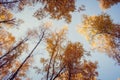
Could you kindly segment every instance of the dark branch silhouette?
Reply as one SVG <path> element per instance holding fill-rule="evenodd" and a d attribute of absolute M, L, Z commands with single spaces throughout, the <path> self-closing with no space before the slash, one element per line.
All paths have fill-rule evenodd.
<path fill-rule="evenodd" d="M 55 55 L 53 62 L 52 68 L 53 66 L 52 75 L 50 79 L 51 80 L 53 79 L 55 71 L 55 61 L 58 54 L 58 51 Z"/>
<path fill-rule="evenodd" d="M 12 1 L 0 1 L 0 4 L 4 4 L 15 3 L 19 2 L 21 0 L 14 0 Z"/>
<path fill-rule="evenodd" d="M 15 18 L 13 18 L 13 19 L 0 21 L 0 23 L 3 23 L 14 24 L 15 20 Z"/>
<path fill-rule="evenodd" d="M 6 61 L 2 64 L 0 64 L 0 68 L 1 68 L 9 62 L 8 60 Z"/>
<path fill-rule="evenodd" d="M 48 80 L 48 77 L 49 77 L 50 64 L 51 64 L 53 57 L 55 55 L 55 50 L 58 45 L 59 42 L 59 39 L 57 40 L 54 48 L 54 50 L 53 50 L 54 52 L 52 54 L 48 65 L 48 71 L 47 71 L 47 80 Z M 54 63 L 53 63 L 54 64 Z M 54 66 L 54 65 L 53 66 Z"/>
<path fill-rule="evenodd" d="M 18 47 L 22 44 L 28 40 L 27 37 L 21 41 L 14 47 L 6 53 L 0 57 L 0 60 L 4 57 L 8 55 L 9 54 Z"/>
<path fill-rule="evenodd" d="M 42 35 L 40 39 L 36 45 L 30 53 L 22 63 L 19 67 L 13 74 L 9 79 L 6 80 L 13 80 L 17 75 L 20 70 L 25 63 L 31 56 L 32 54 L 38 46 L 44 37 L 45 33 L 45 30 L 44 32 L 43 30 Z"/>
<path fill-rule="evenodd" d="M 53 79 L 54 80 L 57 78 L 65 67 L 64 65 L 55 76 Z"/>

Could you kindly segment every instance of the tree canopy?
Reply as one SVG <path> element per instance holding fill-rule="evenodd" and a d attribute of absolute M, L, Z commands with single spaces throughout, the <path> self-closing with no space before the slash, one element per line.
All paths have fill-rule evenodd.
<path fill-rule="evenodd" d="M 73 21 L 77 21 L 77 15 L 81 16 L 81 11 L 83 11 L 87 10 L 86 6 L 89 6 L 78 2 L 78 0 L 0 0 L 0 80 L 35 80 L 36 78 L 35 77 L 31 78 L 31 76 L 28 76 L 29 70 L 31 70 L 30 74 L 36 75 L 39 76 L 37 79 L 44 80 L 98 80 L 99 73 L 98 68 L 99 64 L 97 61 L 93 60 L 93 61 L 88 58 L 92 57 L 93 51 L 103 52 L 107 54 L 108 56 L 113 58 L 117 63 L 118 64 L 120 64 L 120 24 L 115 22 L 114 21 L 111 17 L 113 17 L 106 12 L 108 11 L 95 15 L 91 15 L 85 14 L 82 16 L 82 20 L 81 24 L 78 28 L 79 33 L 83 35 L 90 45 L 90 51 L 85 48 L 83 44 L 83 42 L 78 41 L 78 40 L 77 36 L 74 41 L 68 37 L 71 36 L 76 36 L 73 32 L 68 29 L 73 29 L 72 27 L 68 27 L 66 26 L 62 28 L 60 28 L 60 24 L 56 24 L 54 28 L 53 26 L 55 25 L 50 22 L 46 22 L 46 18 L 48 21 L 49 19 L 54 21 L 55 24 L 59 20 L 63 20 L 66 24 L 74 26 L 72 23 Z M 100 7 L 105 10 L 105 9 L 109 10 L 112 6 L 119 4 L 120 0 L 98 0 Z M 28 17 L 28 16 L 23 19 L 19 15 L 16 16 L 16 14 L 21 14 L 26 10 L 24 9 L 28 9 L 31 10 L 32 15 L 32 18 Z M 32 23 L 28 22 L 30 23 L 23 22 L 25 18 L 31 21 L 32 21 Z M 22 24 L 24 26 L 22 30 L 22 31 L 21 31 L 15 27 L 21 27 Z M 15 37 L 16 34 L 17 33 L 13 31 L 17 31 L 20 33 L 16 36 Z M 21 37 L 19 36 L 24 32 L 26 33 Z M 27 32 L 23 30 L 27 27 Z M 30 26 L 33 22 L 34 26 Z M 35 24 L 38 20 L 37 27 L 36 24 Z M 32 13 L 31 9 L 34 9 Z M 27 25 L 29 24 L 29 26 L 25 26 Z M 80 37 L 81 39 L 82 41 L 82 37 Z M 18 16 L 21 18 L 16 17 Z M 79 1 L 82 2 L 82 0 Z M 38 61 L 37 63 L 35 62 Z"/>
<path fill-rule="evenodd" d="M 109 1 L 103 0 L 99 0 L 101 8 L 103 9 L 107 9 L 114 5 L 119 3 L 120 1 L 120 0 L 107 0 Z"/>
<path fill-rule="evenodd" d="M 119 60 L 117 56 L 116 58 L 116 55 L 119 56 L 120 50 L 119 44 L 120 40 L 119 41 L 120 35 L 120 31 L 118 30 L 120 30 L 119 26 L 116 25 L 118 24 L 113 23 L 112 19 L 110 19 L 110 16 L 106 14 L 101 14 L 97 16 L 87 16 L 85 15 L 84 17 L 82 26 L 80 28 L 79 32 L 83 34 L 90 43 L 94 50 L 95 49 L 96 49 L 100 51 L 107 52 L 110 57 L 111 55 L 114 59 L 115 57 L 119 64 Z"/>

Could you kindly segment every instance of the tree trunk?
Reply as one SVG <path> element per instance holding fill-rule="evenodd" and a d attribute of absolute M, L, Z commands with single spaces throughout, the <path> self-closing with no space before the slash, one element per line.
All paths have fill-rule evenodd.
<path fill-rule="evenodd" d="M 69 67 L 68 72 L 68 80 L 71 80 L 71 69 Z"/>
<path fill-rule="evenodd" d="M 13 75 L 8 79 L 6 80 L 14 80 L 14 79 L 17 75 L 20 70 L 25 63 L 32 54 L 37 47 L 40 43 L 42 40 L 44 36 L 44 32 L 43 32 L 41 37 L 37 44 L 36 45 L 30 53 L 22 63 Z"/>

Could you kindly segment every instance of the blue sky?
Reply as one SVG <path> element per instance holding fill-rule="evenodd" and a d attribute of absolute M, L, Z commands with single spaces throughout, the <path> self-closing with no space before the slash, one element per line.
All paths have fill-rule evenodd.
<path fill-rule="evenodd" d="M 80 23 L 81 25 L 82 16 L 83 14 L 92 15 L 96 15 L 102 13 L 100 12 L 105 12 L 111 15 L 111 17 L 115 23 L 120 23 L 119 19 L 120 15 L 120 4 L 113 6 L 109 9 L 105 11 L 102 11 L 99 6 L 99 2 L 98 4 L 97 0 L 77 0 L 77 6 L 80 6 L 82 4 L 86 6 L 86 11 L 84 11 L 80 13 L 72 13 L 72 22 L 69 24 L 68 24 L 63 20 L 58 20 L 60 21 L 54 20 L 52 20 L 47 18 L 42 21 L 49 21 L 53 22 L 53 26 L 56 28 L 60 28 L 65 25 L 68 25 L 68 34 L 67 34 L 69 39 L 74 42 L 77 41 L 81 42 L 84 46 L 84 47 L 86 50 L 90 50 L 90 45 L 86 41 L 83 36 L 80 35 L 77 31 L 77 27 Z M 107 56 L 106 53 L 102 53 L 95 51 L 91 51 L 92 56 L 88 58 L 93 61 L 98 61 L 98 69 L 97 69 L 99 73 L 98 79 L 105 80 L 118 80 L 116 79 L 120 78 L 120 66 L 116 64 L 115 65 L 115 61 Z M 41 21 L 39 21 L 35 18 L 32 16 L 31 16 L 34 11 L 39 7 L 37 5 L 35 8 L 31 7 L 29 8 L 25 8 L 25 10 L 20 13 L 17 13 L 15 16 L 18 18 L 20 18 L 24 20 L 26 22 L 22 24 L 19 27 L 19 29 L 14 29 L 14 33 L 12 28 L 10 31 L 11 32 L 12 32 L 14 36 L 18 37 L 19 34 L 19 37 L 23 37 L 26 32 L 29 28 L 33 28 L 37 26 L 39 26 L 39 25 Z M 38 55 L 35 55 L 36 60 L 35 61 L 34 65 L 38 65 L 39 67 L 40 63 L 39 65 L 39 60 L 36 59 L 39 59 Z M 35 71 L 29 71 L 28 74 L 29 75 L 32 77 L 34 77 L 33 73 Z M 34 78 L 34 80 L 38 80 L 38 79 L 37 75 L 36 78 Z M 31 49 L 33 46 L 34 45 L 31 45 Z M 35 51 L 38 52 L 38 50 Z M 42 49 L 44 48 L 43 46 Z"/>

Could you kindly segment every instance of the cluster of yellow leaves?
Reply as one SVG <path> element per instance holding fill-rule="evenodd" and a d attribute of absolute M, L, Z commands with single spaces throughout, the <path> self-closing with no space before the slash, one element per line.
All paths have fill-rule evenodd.
<path fill-rule="evenodd" d="M 41 8 L 39 9 L 35 12 L 33 16 L 37 18 L 39 20 L 40 20 L 47 16 L 46 11 L 43 9 Z"/>
<path fill-rule="evenodd" d="M 10 64 L 3 66 L 5 67 L 0 68 L 0 79 L 2 79 L 10 72 L 12 72 L 16 70 L 16 67 L 17 69 L 20 64 L 20 62 L 18 61 L 14 61 L 14 64 L 8 63 Z"/>
<path fill-rule="evenodd" d="M 83 18 L 83 28 L 85 24 L 85 28 L 86 27 L 90 28 L 90 30 L 94 30 L 94 32 L 96 32 L 95 30 L 97 30 L 97 34 L 98 33 L 102 33 L 100 32 L 105 33 L 110 32 L 114 27 L 114 25 L 111 19 L 110 20 L 110 16 L 106 14 L 103 13 L 97 16 L 90 16 L 84 15 Z"/>
<path fill-rule="evenodd" d="M 22 63 L 18 60 L 16 58 L 20 56 L 22 52 L 23 53 L 25 50 L 26 52 L 28 48 L 28 44 L 26 43 L 24 43 L 20 45 L 15 49 L 14 48 L 13 45 L 15 42 L 15 38 L 12 36 L 13 35 L 8 32 L 4 30 L 0 30 L 0 35 L 1 33 L 0 37 L 0 41 L 1 45 L 0 50 L 2 52 L 6 50 L 6 52 L 10 51 L 12 49 L 14 49 L 14 50 L 14 51 L 2 58 L 4 59 L 1 59 L 1 63 L 3 63 L 1 65 L 5 63 L 3 62 L 7 62 L 5 65 L 0 68 L 0 79 L 3 79 L 7 74 L 14 73 L 21 64 Z M 30 62 L 26 62 L 23 66 L 21 70 L 20 71 L 19 75 L 14 79 L 19 80 L 21 80 L 20 77 L 24 77 L 26 75 L 26 71 L 28 70 L 30 64 L 28 63 Z M 32 62 L 32 60 L 29 61 Z M 3 55 L 2 53 L 1 56 Z"/>
<path fill-rule="evenodd" d="M 25 61 L 25 63 L 20 70 L 19 73 L 16 78 L 20 79 L 21 80 L 21 77 L 25 77 L 26 79 L 26 72 L 29 68 L 31 64 L 29 63 L 33 62 L 33 57 L 30 57 L 26 63 Z M 21 61 L 20 63 L 17 59 L 16 61 L 18 62 L 14 65 L 17 66 L 13 69 L 15 69 L 13 72 L 21 65 Z"/>
<path fill-rule="evenodd" d="M 97 35 L 91 43 L 93 49 L 96 49 L 103 52 L 108 52 L 108 53 L 112 52 L 112 51 L 115 47 L 115 43 L 113 39 L 114 39 L 114 37 L 110 35 L 106 34 L 100 34 L 98 35 Z"/>
<path fill-rule="evenodd" d="M 69 74 L 68 73 L 70 69 L 71 71 L 72 76 L 71 80 L 79 80 L 77 79 L 86 80 L 96 80 L 97 73 L 96 71 L 97 65 L 91 62 L 92 63 L 87 63 L 86 61 L 86 64 L 82 63 L 82 59 L 81 59 L 84 55 L 85 51 L 86 52 L 81 44 L 78 42 L 73 43 L 64 39 L 66 39 L 65 33 L 66 35 L 65 31 L 69 29 L 68 28 L 67 26 L 64 26 L 63 29 L 57 32 L 54 32 L 49 35 L 46 39 L 47 47 L 47 51 L 49 52 L 50 56 L 53 56 L 51 60 L 52 62 L 50 63 L 55 65 L 59 65 L 54 67 L 53 66 L 53 65 L 51 66 L 50 64 L 51 71 L 52 69 L 52 67 L 56 71 L 60 69 L 61 69 L 61 67 L 65 66 L 65 71 L 64 71 L 54 80 L 61 80 L 66 79 L 64 80 L 69 80 L 68 78 Z M 48 66 L 48 63 L 45 67 L 45 71 L 48 71 L 49 64 Z M 47 61 L 43 58 L 41 58 L 41 62 L 43 63 Z M 56 55 L 58 56 L 56 59 Z M 92 77 L 90 76 L 88 75 L 92 75 Z M 77 76 L 77 78 L 75 77 L 73 76 Z M 55 59 L 55 63 L 54 61 Z M 58 60 L 58 64 L 57 62 Z M 53 72 L 55 73 L 57 73 L 55 72 Z M 79 68 L 76 68 L 77 67 Z"/>
<path fill-rule="evenodd" d="M 40 62 L 44 64 L 44 63 L 48 61 L 44 58 L 40 58 Z"/>
<path fill-rule="evenodd" d="M 97 66 L 97 64 L 96 63 L 92 63 L 92 62 L 87 61 L 85 62 L 80 66 L 78 67 L 81 67 L 82 71 L 79 72 L 79 68 L 77 73 L 76 71 L 76 74 L 73 74 L 73 76 L 72 80 L 79 80 L 77 79 L 84 80 L 97 80 L 97 78 L 98 74 L 96 70 Z"/>
<path fill-rule="evenodd" d="M 8 32 L 4 30 L 0 30 L 0 45 L 1 43 L 0 48 L 0 52 L 2 52 L 3 48 L 5 50 L 9 50 L 11 48 L 15 41 L 15 38 L 12 36 L 13 35 Z"/>
<path fill-rule="evenodd" d="M 64 63 L 65 64 L 69 67 L 71 67 L 67 65 L 71 65 L 72 68 L 72 64 L 76 63 L 80 60 L 84 53 L 84 51 L 83 47 L 79 42 L 73 43 L 70 42 L 70 44 L 69 42 L 65 50 L 64 55 L 64 61 L 63 59 Z"/>
<path fill-rule="evenodd" d="M 68 31 L 68 25 L 65 25 L 61 28 L 64 30 Z"/>
<path fill-rule="evenodd" d="M 26 43 L 21 44 L 17 49 L 16 48 L 17 53 L 23 53 L 23 52 L 28 50 L 28 44 Z"/>
<path fill-rule="evenodd" d="M 46 39 L 47 47 L 47 51 L 52 54 L 58 50 L 59 49 L 63 47 L 59 45 L 62 45 L 62 43 L 65 39 L 66 35 L 65 37 L 66 29 L 63 28 L 63 29 L 57 32 L 54 32 L 48 35 L 51 35 L 47 38 Z"/>
<path fill-rule="evenodd" d="M 6 21 L 13 19 L 13 14 L 7 9 L 2 6 L 0 6 L 0 21 Z M 9 21 L 10 22 L 6 22 L 6 23 L 7 26 L 12 26 L 12 23 Z M 0 25 L 3 23 L 5 23 L 5 22 L 4 22 L 0 23 Z"/>
<path fill-rule="evenodd" d="M 103 9 L 107 9 L 116 4 L 120 2 L 120 0 L 99 0 L 100 4 L 100 7 Z"/>
<path fill-rule="evenodd" d="M 118 57 L 120 52 L 120 43 L 119 45 L 120 39 L 119 41 L 120 35 L 120 27 L 119 27 L 120 25 L 113 23 L 113 21 L 111 20 L 109 15 L 105 14 L 100 14 L 102 15 L 94 16 L 84 16 L 82 27 L 80 27 L 78 31 L 84 36 L 85 36 L 86 40 L 89 42 L 92 47 L 92 49 L 98 50 L 102 52 L 106 52 L 109 56 L 115 59 L 118 63 L 120 62 Z"/>
<path fill-rule="evenodd" d="M 6 20 L 10 20 L 13 16 L 10 12 L 10 11 L 5 8 L 1 7 L 3 8 L 0 8 L 0 20 L 2 21 Z"/>
<path fill-rule="evenodd" d="M 3 79 L 6 75 L 10 73 L 14 73 L 18 68 L 21 64 L 22 63 L 18 60 L 15 60 L 11 61 L 15 63 L 11 64 L 13 63 L 8 63 L 10 64 L 3 66 L 5 67 L 0 68 L 0 79 Z M 26 62 L 21 69 L 19 73 L 15 79 L 16 80 L 21 80 L 21 77 L 25 77 L 26 76 L 26 72 L 28 69 L 30 65 L 30 63 L 32 60 L 31 61 L 32 58 Z"/>
<path fill-rule="evenodd" d="M 98 72 L 96 70 L 97 66 L 97 62 L 94 63 L 89 61 L 85 61 L 80 65 L 78 66 L 74 66 L 77 68 L 73 68 L 71 71 L 71 80 L 97 80 Z M 69 80 L 69 73 L 70 72 L 66 71 L 62 73 L 61 73 L 59 77 L 56 79 L 54 80 Z"/>
<path fill-rule="evenodd" d="M 84 35 L 87 40 L 89 41 L 93 48 L 95 48 L 99 50 L 103 51 L 107 50 L 105 51 L 110 51 L 110 49 L 111 49 L 116 46 L 113 44 L 115 44 L 113 38 L 114 40 L 114 36 L 110 34 L 113 33 L 114 27 L 115 27 L 111 19 L 110 20 L 110 16 L 106 14 L 100 14 L 102 15 L 94 16 L 86 16 L 85 14 L 83 21 L 82 27 L 79 28 L 79 32 L 83 35 Z"/>
<path fill-rule="evenodd" d="M 21 76 L 22 77 L 26 76 L 26 72 L 28 69 L 30 65 L 29 62 L 26 62 L 21 69 L 19 73 L 15 79 L 21 80 Z M 10 68 L 12 72 L 13 74 L 21 64 L 22 63 L 18 60 L 15 60 L 13 66 L 11 67 Z"/>
<path fill-rule="evenodd" d="M 50 14 L 52 18 L 56 19 L 60 19 L 64 18 L 67 22 L 71 22 L 71 17 L 70 13 L 74 11 L 75 9 L 75 0 L 41 0 L 42 3 L 45 4 L 45 7 L 44 7 L 47 12 L 49 12 L 49 14 Z"/>
<path fill-rule="evenodd" d="M 53 25 L 52 21 L 47 21 L 49 22 L 46 22 L 43 24 L 45 28 L 49 28 L 53 26 Z"/>

